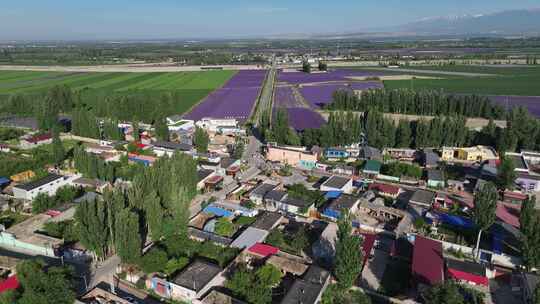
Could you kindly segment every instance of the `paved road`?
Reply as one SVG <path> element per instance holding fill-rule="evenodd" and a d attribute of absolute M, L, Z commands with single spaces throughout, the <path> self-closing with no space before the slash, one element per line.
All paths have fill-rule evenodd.
<path fill-rule="evenodd" d="M 104 281 L 110 281 L 113 275 L 115 274 L 117 266 L 120 264 L 121 260 L 117 255 L 115 255 L 98 264 L 97 268 L 92 270 L 92 273 L 90 282 L 88 285 L 88 289 L 95 287 L 99 282 Z"/>
<path fill-rule="evenodd" d="M 255 114 L 254 112 L 254 117 L 253 121 L 256 127 L 258 126 L 261 120 L 262 115 L 268 114 L 272 107 L 273 92 L 274 90 L 277 72 L 275 62 L 275 60 L 269 72 L 262 90 L 258 105 Z"/>

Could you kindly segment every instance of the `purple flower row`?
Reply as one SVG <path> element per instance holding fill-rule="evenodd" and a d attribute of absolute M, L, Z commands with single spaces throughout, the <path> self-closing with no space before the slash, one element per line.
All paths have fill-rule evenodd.
<path fill-rule="evenodd" d="M 197 120 L 204 118 L 233 118 L 237 119 L 242 123 L 247 120 L 252 110 L 266 75 L 266 70 L 241 70 L 234 76 L 221 88 L 213 92 L 208 96 L 190 112 L 184 116 L 188 119 Z"/>
<path fill-rule="evenodd" d="M 276 88 L 274 99 L 274 106 L 277 107 L 291 108 L 294 107 L 302 107 L 302 103 L 298 102 L 294 95 L 292 87 L 288 86 L 280 86 Z"/>
<path fill-rule="evenodd" d="M 279 72 L 278 80 L 282 82 L 286 82 L 292 84 L 300 84 L 322 82 L 348 81 L 350 77 L 372 77 L 381 76 L 385 74 L 384 72 L 376 71 L 364 71 L 352 70 L 340 69 L 326 72 L 318 73 L 290 72 Z"/>
<path fill-rule="evenodd" d="M 293 128 L 298 131 L 302 131 L 306 129 L 317 129 L 323 126 L 326 122 L 324 118 L 317 112 L 311 109 L 307 108 L 287 108 L 288 113 L 289 125 Z"/>
<path fill-rule="evenodd" d="M 302 96 L 311 104 L 313 108 L 322 108 L 323 106 L 332 102 L 334 92 L 341 90 L 351 91 L 354 90 L 359 90 L 378 89 L 383 88 L 382 83 L 374 81 L 370 81 L 366 82 L 345 83 L 333 84 L 325 84 L 309 86 L 305 86 L 300 89 Z"/>

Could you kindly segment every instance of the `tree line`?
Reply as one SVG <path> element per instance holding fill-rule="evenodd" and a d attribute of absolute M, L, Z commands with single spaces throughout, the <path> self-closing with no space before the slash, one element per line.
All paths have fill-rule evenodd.
<path fill-rule="evenodd" d="M 429 90 L 417 91 L 407 89 L 387 90 L 383 89 L 362 91 L 359 95 L 343 90 L 339 90 L 333 93 L 333 102 L 326 107 L 330 110 L 365 111 L 371 109 L 375 109 L 384 113 L 393 113 L 397 114 L 443 116 L 458 115 L 468 117 L 480 117 L 490 119 L 503 119 L 506 115 L 504 107 L 491 102 L 488 97 L 475 95 L 453 95 L 447 94 L 442 91 Z"/>
<path fill-rule="evenodd" d="M 301 132 L 297 133 L 289 127 L 286 111 L 278 110 L 271 126 L 263 129 L 263 135 L 266 141 L 286 145 L 303 145 L 309 147 L 315 146 L 326 147 L 343 146 L 366 141 L 368 145 L 379 148 L 439 148 L 445 146 L 462 146 L 485 145 L 495 147 L 499 152 L 518 151 L 523 149 L 540 150 L 540 121 L 534 117 L 523 107 L 514 107 L 507 114 L 507 127 L 503 128 L 496 125 L 493 119 L 489 120 L 487 125 L 479 130 L 473 130 L 466 127 L 467 118 L 461 115 L 437 116 L 430 120 L 422 119 L 416 121 L 402 120 L 396 121 L 387 117 L 377 109 L 370 109 L 362 113 L 350 111 L 333 111 L 329 113 L 328 122 L 319 129 L 307 129 Z"/>

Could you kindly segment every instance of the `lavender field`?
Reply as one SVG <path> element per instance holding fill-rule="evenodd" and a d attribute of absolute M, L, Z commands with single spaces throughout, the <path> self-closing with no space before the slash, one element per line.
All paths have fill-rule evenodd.
<path fill-rule="evenodd" d="M 289 125 L 298 131 L 303 131 L 303 130 L 312 128 L 315 129 L 319 128 L 326 123 L 325 119 L 317 112 L 311 109 L 307 108 L 288 108 L 287 111 L 288 111 Z"/>
<path fill-rule="evenodd" d="M 302 84 L 324 82 L 335 82 L 346 81 L 350 80 L 350 77 L 375 77 L 385 75 L 385 73 L 380 71 L 362 71 L 341 69 L 339 70 L 335 70 L 323 73 L 313 73 L 309 74 L 301 72 L 280 72 L 278 78 L 279 82 L 285 82 L 291 84 Z"/>
<path fill-rule="evenodd" d="M 255 103 L 266 75 L 266 70 L 242 70 L 235 75 L 221 88 L 213 92 L 203 101 L 194 108 L 185 116 L 187 119 L 198 120 L 209 117 L 214 118 L 233 118 L 237 119 L 242 123 L 248 119 Z"/>
<path fill-rule="evenodd" d="M 303 97 L 310 103 L 313 108 L 321 108 L 328 104 L 332 102 L 334 92 L 339 90 L 343 90 L 351 92 L 354 90 L 358 90 L 377 89 L 384 87 L 380 82 L 372 81 L 367 82 L 358 82 L 348 83 L 330 84 L 308 85 L 303 86 L 300 90 Z"/>
<path fill-rule="evenodd" d="M 293 88 L 290 86 L 278 86 L 276 89 L 274 99 L 274 106 L 277 107 L 285 108 L 304 107 L 304 105 L 296 99 L 293 92 Z"/>
<path fill-rule="evenodd" d="M 535 116 L 540 117 L 540 96 L 489 96 L 490 100 L 505 107 L 509 111 L 512 107 L 521 106 L 527 108 L 530 113 Z"/>

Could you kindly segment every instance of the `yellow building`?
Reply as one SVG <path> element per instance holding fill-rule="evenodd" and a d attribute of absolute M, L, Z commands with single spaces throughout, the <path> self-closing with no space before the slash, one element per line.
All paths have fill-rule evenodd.
<path fill-rule="evenodd" d="M 482 162 L 482 161 L 498 159 L 498 156 L 496 152 L 493 148 L 485 146 L 473 146 L 475 147 L 458 148 L 444 147 L 442 150 L 442 159 L 446 161 L 455 161 Z"/>

